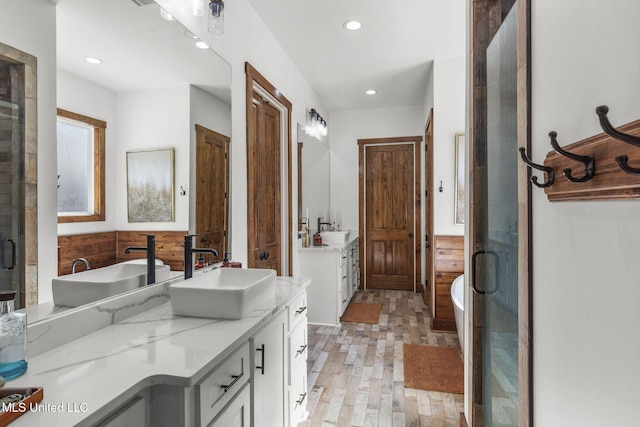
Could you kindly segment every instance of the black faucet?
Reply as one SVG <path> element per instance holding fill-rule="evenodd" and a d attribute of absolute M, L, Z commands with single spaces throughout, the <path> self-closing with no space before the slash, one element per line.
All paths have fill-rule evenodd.
<path fill-rule="evenodd" d="M 131 246 L 126 248 L 124 253 L 128 254 L 132 251 L 146 251 L 147 255 L 147 285 L 155 283 L 155 234 L 139 234 L 142 236 L 146 236 L 147 240 L 147 247 Z"/>
<path fill-rule="evenodd" d="M 326 222 L 322 222 L 323 218 L 321 217 L 319 217 L 317 221 L 318 231 L 318 233 L 321 233 L 322 231 L 322 225 L 331 225 L 331 223 Z"/>
<path fill-rule="evenodd" d="M 185 235 L 184 240 L 184 275 L 185 279 L 191 278 L 193 273 L 193 253 L 209 253 L 216 257 L 218 256 L 218 252 L 212 248 L 193 248 L 193 237 L 198 235 Z"/>

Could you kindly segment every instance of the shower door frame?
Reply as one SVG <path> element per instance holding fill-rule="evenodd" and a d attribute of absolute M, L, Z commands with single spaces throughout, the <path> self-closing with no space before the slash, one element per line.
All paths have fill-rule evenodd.
<path fill-rule="evenodd" d="M 517 145 L 530 150 L 531 130 L 531 82 L 530 61 L 531 55 L 530 38 L 531 0 L 476 0 L 468 2 L 469 9 L 468 32 L 469 37 L 468 86 L 469 90 L 468 147 L 470 193 L 468 226 L 465 253 L 470 254 L 481 249 L 486 237 L 486 211 L 483 207 L 484 187 L 486 178 L 487 142 L 487 75 L 483 72 L 486 62 L 486 49 L 512 5 L 516 2 L 518 27 L 517 46 L 517 135 Z M 518 337 L 518 426 L 525 427 L 533 425 L 533 377 L 532 322 L 531 201 L 530 170 L 520 161 L 518 167 Z M 469 314 L 466 329 L 471 335 L 467 341 L 466 364 L 468 369 L 465 400 L 469 426 L 482 427 L 483 411 L 482 357 L 483 349 L 483 327 L 482 296 L 468 289 Z"/>
<path fill-rule="evenodd" d="M 23 307 L 38 304 L 38 247 L 37 224 L 38 219 L 37 204 L 37 146 L 38 142 L 37 131 L 37 58 L 10 46 L 0 43 L 0 60 L 10 64 L 10 74 L 12 89 L 11 102 L 20 106 L 20 124 L 19 149 L 18 182 L 19 194 L 18 201 L 20 218 L 16 238 L 18 257 L 19 261 L 15 268 L 19 270 L 19 298 L 16 302 L 16 306 Z"/>

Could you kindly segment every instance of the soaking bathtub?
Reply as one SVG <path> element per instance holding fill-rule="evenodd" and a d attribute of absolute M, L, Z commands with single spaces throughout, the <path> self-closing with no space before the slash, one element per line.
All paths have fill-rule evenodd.
<path fill-rule="evenodd" d="M 451 296 L 454 308 L 455 322 L 460 344 L 462 352 L 464 353 L 464 275 L 459 275 L 453 282 L 451 288 Z"/>

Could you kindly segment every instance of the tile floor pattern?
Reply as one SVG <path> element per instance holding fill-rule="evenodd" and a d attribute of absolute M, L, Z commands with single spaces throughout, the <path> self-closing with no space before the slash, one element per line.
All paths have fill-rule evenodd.
<path fill-rule="evenodd" d="M 309 418 L 298 427 L 333 426 L 345 427 L 356 426 L 376 426 L 385 427 L 408 426 L 459 426 L 460 414 L 463 410 L 463 395 L 404 388 L 403 343 L 459 347 L 457 335 L 453 333 L 432 332 L 428 308 L 422 303 L 422 295 L 406 291 L 376 290 L 372 291 L 357 291 L 352 301 L 362 303 L 381 303 L 383 307 L 378 325 L 344 322 L 341 327 L 332 327 L 309 325 L 308 394 Z"/>

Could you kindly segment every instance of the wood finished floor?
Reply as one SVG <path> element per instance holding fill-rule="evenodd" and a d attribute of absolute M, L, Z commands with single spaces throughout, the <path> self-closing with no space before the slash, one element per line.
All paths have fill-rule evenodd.
<path fill-rule="evenodd" d="M 382 304 L 382 312 L 377 325 L 344 322 L 341 327 L 332 327 L 309 325 L 308 394 L 309 418 L 298 427 L 333 426 L 346 427 L 355 426 L 378 426 L 382 427 L 411 426 L 460 426 L 460 414 L 463 410 L 463 395 L 404 388 L 403 343 L 459 347 L 457 334 L 432 331 L 428 308 L 422 303 L 422 295 L 404 291 L 377 290 L 373 291 L 359 291 L 354 295 L 353 302 Z"/>

